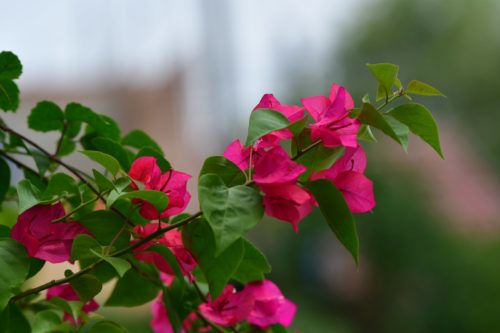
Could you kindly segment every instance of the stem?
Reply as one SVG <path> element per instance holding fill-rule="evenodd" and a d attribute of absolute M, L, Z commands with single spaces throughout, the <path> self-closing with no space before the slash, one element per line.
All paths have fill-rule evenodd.
<path fill-rule="evenodd" d="M 99 200 L 101 198 L 98 196 L 86 202 L 82 203 L 71 211 L 62 217 L 58 218 L 53 220 L 52 223 L 57 223 L 66 220 L 67 218 L 75 213 L 82 208 L 94 202 Z"/>
<path fill-rule="evenodd" d="M 29 289 L 11 298 L 10 302 L 13 303 L 28 296 L 35 294 L 57 285 L 67 283 L 80 276 L 91 271 L 105 261 L 101 259 L 72 275 L 58 280 L 54 280 L 31 289 Z M 173 229 L 175 229 L 187 224 L 202 215 L 201 211 L 194 214 L 176 223 L 163 228 L 143 238 L 136 243 L 132 244 L 125 248 L 110 254 L 111 257 L 117 257 L 132 251 L 159 236 Z"/>
<path fill-rule="evenodd" d="M 298 150 L 297 154 L 292 158 L 292 160 L 296 160 L 303 155 L 317 146 L 321 143 L 321 140 L 319 140 L 314 142 L 305 148 L 301 150 Z"/>
<path fill-rule="evenodd" d="M 45 177 L 41 177 L 41 175 L 36 171 L 27 165 L 20 161 L 8 155 L 7 154 L 5 151 L 0 151 L 0 155 L 2 156 L 13 163 L 19 168 L 38 176 L 44 180 L 46 183 L 47 179 Z"/>
<path fill-rule="evenodd" d="M 55 151 L 54 156 L 57 156 L 59 153 L 62 146 L 63 141 L 64 137 L 69 125 L 68 122 L 65 121 L 63 129 L 61 133 L 61 135 L 58 141 L 57 146 Z"/>

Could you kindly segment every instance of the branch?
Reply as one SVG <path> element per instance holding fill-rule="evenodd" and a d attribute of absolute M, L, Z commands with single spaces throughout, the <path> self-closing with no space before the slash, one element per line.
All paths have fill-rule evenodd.
<path fill-rule="evenodd" d="M 47 181 L 47 179 L 46 178 L 41 176 L 37 171 L 20 161 L 11 156 L 10 156 L 4 151 L 0 151 L 0 155 L 2 156 L 13 163 L 19 168 L 31 173 L 39 177 L 45 181 L 46 183 Z"/>

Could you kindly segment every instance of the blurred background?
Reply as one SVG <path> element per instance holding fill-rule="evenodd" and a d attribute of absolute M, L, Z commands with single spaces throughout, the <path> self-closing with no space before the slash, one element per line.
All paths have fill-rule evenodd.
<path fill-rule="evenodd" d="M 365 92 L 375 95 L 376 84 L 364 63 L 390 62 L 401 65 L 400 77 L 404 83 L 414 78 L 431 84 L 447 95 L 447 99 L 425 99 L 440 124 L 445 161 L 413 137 L 407 155 L 395 144 L 378 135 L 380 143 L 364 145 L 369 156 L 367 175 L 374 180 L 377 206 L 372 214 L 357 216 L 361 242 L 361 261 L 358 269 L 316 213 L 301 222 L 299 234 L 295 234 L 287 223 L 266 220 L 250 236 L 269 257 L 274 270 L 271 276 L 288 296 L 300 306 L 293 328 L 303 333 L 345 333 L 500 332 L 500 132 L 497 127 L 500 121 L 500 1 L 496 0 L 308 0 L 253 0 L 233 1 L 225 0 L 71 1 L 65 0 L 0 2 L 3 14 L 0 23 L 0 49 L 16 52 L 25 66 L 20 82 L 22 110 L 5 118 L 8 123 L 36 138 L 24 125 L 29 110 L 42 98 L 63 104 L 74 100 L 116 118 L 125 132 L 140 127 L 160 142 L 175 168 L 196 175 L 205 157 L 221 153 L 234 137 L 245 137 L 248 114 L 264 93 L 273 93 L 284 104 L 298 103 L 301 96 L 326 95 L 332 80 L 348 87 L 358 104 Z M 140 308 L 127 315 L 130 332 L 148 332 L 149 311 Z M 106 313 L 116 317 L 129 310 L 119 309 Z M 189 187 L 195 193 L 195 179 Z M 195 197 L 190 209 L 196 209 Z"/>

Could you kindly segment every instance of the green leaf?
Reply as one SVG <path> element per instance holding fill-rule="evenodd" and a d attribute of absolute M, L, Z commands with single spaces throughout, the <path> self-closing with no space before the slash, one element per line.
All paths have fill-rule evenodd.
<path fill-rule="evenodd" d="M 11 174 L 9 166 L 6 161 L 2 158 L 0 156 L 0 205 L 4 200 L 5 196 L 10 188 Z"/>
<path fill-rule="evenodd" d="M 79 190 L 76 181 L 70 176 L 66 174 L 62 173 L 53 174 L 49 180 L 47 187 L 43 193 L 41 197 L 42 199 L 47 200 L 53 199 L 54 197 L 58 198 L 65 195 L 70 195 L 79 196 Z"/>
<path fill-rule="evenodd" d="M 157 210 L 159 214 L 164 211 L 167 207 L 169 202 L 169 198 L 164 192 L 153 190 L 136 190 L 138 191 L 133 191 L 119 194 L 118 196 L 107 201 L 107 206 L 111 207 L 116 200 L 123 199 L 141 199 L 146 201 L 153 205 Z"/>
<path fill-rule="evenodd" d="M 53 163 L 53 161 L 47 155 L 40 151 L 36 149 L 29 149 L 29 153 L 30 153 L 36 165 L 40 175 L 43 177 L 45 174 L 47 170 L 54 170 L 54 167 L 57 167 L 57 164 Z"/>
<path fill-rule="evenodd" d="M 407 152 L 408 148 L 409 138 L 409 133 L 410 131 L 408 127 L 395 119 L 392 117 L 384 114 L 384 118 L 394 131 L 394 132 L 398 137 L 402 147 L 405 152 Z"/>
<path fill-rule="evenodd" d="M 222 156 L 212 156 L 206 159 L 201 169 L 199 177 L 210 173 L 218 175 L 224 182 L 226 186 L 231 187 L 237 185 L 243 185 L 246 181 L 246 176 L 240 168 L 232 162 Z"/>
<path fill-rule="evenodd" d="M 65 110 L 65 114 L 67 121 L 75 123 L 82 122 L 86 123 L 93 128 L 98 135 L 109 138 L 113 140 L 119 140 L 120 136 L 120 131 L 115 122 L 110 120 L 110 118 L 96 113 L 89 108 L 77 103 L 71 103 L 66 106 Z"/>
<path fill-rule="evenodd" d="M 373 105 L 365 103 L 362 108 L 358 118 L 361 123 L 374 127 L 380 130 L 400 144 L 402 145 L 403 143 L 399 137 L 383 115 L 376 109 Z"/>
<path fill-rule="evenodd" d="M 17 305 L 13 304 L 9 304 L 2 313 L 0 309 L 0 333 L 32 333 L 31 328 L 28 321 L 21 310 Z"/>
<path fill-rule="evenodd" d="M 133 130 L 126 135 L 122 140 L 122 144 L 135 148 L 140 149 L 138 150 L 148 147 L 152 148 L 163 154 L 163 152 L 160 146 L 147 134 L 141 130 Z"/>
<path fill-rule="evenodd" d="M 162 288 L 163 292 L 163 302 L 164 302 L 168 318 L 174 333 L 181 333 L 183 324 L 182 320 L 180 318 L 176 308 L 173 301 L 170 290 L 168 288 L 164 287 Z"/>
<path fill-rule="evenodd" d="M 382 87 L 385 93 L 386 97 L 392 94 L 392 88 L 395 83 L 399 69 L 399 66 L 393 64 L 387 63 L 381 63 L 377 64 L 367 64 L 367 66 L 370 70 L 373 75 L 377 80 Z"/>
<path fill-rule="evenodd" d="M 13 53 L 9 51 L 2 51 L 0 54 L 0 79 L 4 79 L 13 80 L 18 78 L 22 73 L 22 65 L 18 57 Z"/>
<path fill-rule="evenodd" d="M 234 279 L 243 284 L 246 284 L 250 282 L 263 280 L 265 274 L 271 273 L 271 267 L 265 255 L 248 240 L 243 239 L 244 245 L 244 255 L 242 260 L 238 268 L 233 277 Z"/>
<path fill-rule="evenodd" d="M 62 323 L 62 320 L 59 314 L 51 310 L 43 310 L 45 311 L 38 312 L 35 316 L 33 323 L 33 333 L 47 333 L 58 332 L 56 331 L 52 330 Z"/>
<path fill-rule="evenodd" d="M 34 187 L 28 179 L 22 179 L 17 185 L 17 190 L 19 202 L 19 206 L 18 213 L 20 214 L 32 207 L 40 203 L 40 194 L 37 188 Z"/>
<path fill-rule="evenodd" d="M 36 131 L 44 132 L 55 131 L 61 131 L 64 127 L 64 116 L 63 112 L 58 105 L 52 102 L 48 101 L 41 101 L 32 109 L 30 114 L 28 118 L 28 127 Z"/>
<path fill-rule="evenodd" d="M 128 331 L 117 323 L 110 321 L 102 321 L 92 326 L 92 327 L 88 333 L 128 333 Z"/>
<path fill-rule="evenodd" d="M 164 246 L 160 244 L 155 244 L 153 245 L 146 250 L 149 252 L 155 252 L 159 254 L 164 258 L 171 268 L 179 280 L 185 286 L 183 287 L 188 287 L 185 280 L 178 262 L 175 256 L 168 247 Z"/>
<path fill-rule="evenodd" d="M 212 299 L 216 299 L 220 294 L 229 280 L 234 274 L 238 268 L 243 258 L 244 252 L 243 240 L 240 238 L 234 242 L 224 251 L 216 257 L 215 254 L 215 244 L 213 234 L 211 229 L 205 219 L 200 219 L 185 226 L 182 233 L 183 237 L 183 242 L 187 248 L 191 251 L 200 267 L 208 283 L 210 292 Z"/>
<path fill-rule="evenodd" d="M 215 174 L 205 174 L 199 178 L 199 198 L 201 209 L 203 213 L 214 233 L 216 248 L 215 255 L 217 256 L 239 238 L 255 226 L 263 218 L 263 211 L 262 198 L 258 191 L 250 187 L 240 185 L 229 188 L 225 185 L 221 177 Z"/>
<path fill-rule="evenodd" d="M 245 146 L 252 145 L 255 141 L 261 137 L 274 131 L 282 129 L 288 127 L 290 124 L 287 118 L 282 114 L 280 112 L 269 109 L 256 109 L 251 113 L 250 117 L 247 140 L 246 141 Z"/>
<path fill-rule="evenodd" d="M 288 332 L 286 328 L 283 326 L 279 324 L 275 324 L 270 327 L 270 330 L 272 330 L 268 333 L 286 333 Z"/>
<path fill-rule="evenodd" d="M 298 163 L 303 165 L 307 167 L 307 171 L 299 176 L 299 181 L 306 181 L 314 171 L 318 171 L 326 169 L 333 165 L 342 155 L 345 149 L 343 147 L 339 147 L 329 148 L 322 145 L 318 145 L 312 149 L 305 154 L 301 155 L 296 161 Z"/>
<path fill-rule="evenodd" d="M 155 157 L 156 159 L 157 164 L 160 168 L 163 173 L 167 172 L 171 169 L 171 165 L 168 160 L 166 160 L 162 152 L 150 147 L 144 147 L 146 148 L 143 148 L 136 154 L 135 159 L 136 159 L 143 156 L 148 156 Z"/>
<path fill-rule="evenodd" d="M 22 285 L 26 279 L 29 271 L 30 261 L 24 246 L 14 240 L 7 238 L 0 238 L 0 267 L 3 267 L 0 270 L 0 312 L 2 312 L 7 305 L 11 297 L 14 296 L 14 291 Z"/>
<path fill-rule="evenodd" d="M 440 157 L 444 159 L 440 144 L 438 127 L 431 113 L 424 105 L 414 103 L 416 104 L 403 104 L 389 111 L 388 114 L 407 126 L 411 132 L 418 136 L 427 143 L 438 153 Z"/>
<path fill-rule="evenodd" d="M 91 251 L 93 250 L 100 253 L 103 247 L 98 243 L 96 239 L 86 234 L 80 234 L 74 239 L 71 252 L 71 259 L 73 260 L 92 259 L 96 259 L 95 254 Z"/>
<path fill-rule="evenodd" d="M 130 234 L 128 230 L 124 230 L 125 222 L 119 215 L 112 211 L 106 210 L 99 210 L 91 213 L 80 218 L 79 222 L 87 228 L 95 237 L 99 244 L 106 246 L 111 244 L 112 241 L 117 237 L 114 244 L 116 249 L 121 249 L 129 244 Z"/>
<path fill-rule="evenodd" d="M 134 270 L 130 270 L 120 279 L 119 279 L 110 297 L 106 302 L 106 306 L 119 306 L 132 307 L 144 304 L 155 298 L 158 294 L 159 288 L 156 284 L 140 275 Z"/>
<path fill-rule="evenodd" d="M 131 264 L 127 261 L 123 259 L 115 257 L 106 256 L 99 253 L 91 249 L 90 251 L 95 255 L 109 263 L 116 271 L 120 277 L 123 277 L 126 272 L 131 268 Z"/>
<path fill-rule="evenodd" d="M 131 162 L 128 155 L 127 151 L 118 143 L 112 140 L 107 138 L 98 137 L 94 139 L 93 138 L 92 142 L 99 151 L 115 158 L 119 163 L 123 169 L 123 170 L 128 171 L 130 168 Z"/>
<path fill-rule="evenodd" d="M 405 92 L 409 94 L 421 95 L 426 96 L 438 96 L 447 97 L 437 89 L 430 85 L 420 81 L 416 80 L 413 80 L 409 82 Z"/>
<path fill-rule="evenodd" d="M 62 140 L 60 148 L 58 152 L 57 156 L 61 157 L 69 155 L 75 151 L 76 147 L 76 145 L 74 141 L 67 136 L 65 135 Z"/>
<path fill-rule="evenodd" d="M 28 279 L 34 276 L 42 269 L 46 262 L 46 261 L 35 258 L 30 258 L 30 267 L 29 272 L 27 277 Z"/>
<path fill-rule="evenodd" d="M 16 111 L 19 105 L 19 89 L 13 81 L 9 80 L 1 79 L 0 82 L 0 109 L 7 111 Z"/>
<path fill-rule="evenodd" d="M 92 169 L 93 175 L 96 183 L 100 192 L 104 192 L 112 190 L 115 188 L 114 185 L 111 180 L 108 179 L 108 178 L 98 171 L 94 169 Z"/>
<path fill-rule="evenodd" d="M 0 238 L 9 238 L 11 233 L 11 229 L 7 226 L 6 225 L 0 224 Z M 3 224 L 6 221 L 2 221 Z"/>
<path fill-rule="evenodd" d="M 361 140 L 369 142 L 377 142 L 377 141 L 371 130 L 370 126 L 365 124 L 361 124 L 363 125 L 361 126 L 357 136 L 358 140 Z"/>
<path fill-rule="evenodd" d="M 78 295 L 82 303 L 86 303 L 99 293 L 102 289 L 102 283 L 94 276 L 90 274 L 84 274 L 70 281 L 70 284 Z"/>
<path fill-rule="evenodd" d="M 120 171 L 121 167 L 120 168 L 120 163 L 112 156 L 102 152 L 98 151 L 96 151 L 85 150 L 80 152 L 85 155 L 94 161 L 100 164 L 114 176 Z"/>
<path fill-rule="evenodd" d="M 312 192 L 319 205 L 322 215 L 339 240 L 352 255 L 356 263 L 358 263 L 359 255 L 359 244 L 355 221 L 340 190 L 335 187 L 329 180 L 321 179 L 306 183 L 306 187 Z"/>

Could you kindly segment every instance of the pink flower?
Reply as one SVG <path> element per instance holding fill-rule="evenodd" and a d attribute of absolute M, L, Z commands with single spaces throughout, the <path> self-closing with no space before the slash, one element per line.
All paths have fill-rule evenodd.
<path fill-rule="evenodd" d="M 366 156 L 362 148 L 359 144 L 356 148 L 347 148 L 341 158 L 328 169 L 312 174 L 311 180 L 322 179 L 328 179 L 332 181 L 342 193 L 351 211 L 355 213 L 367 212 L 373 209 L 376 205 L 373 190 L 373 183 L 363 173 L 366 167 Z"/>
<path fill-rule="evenodd" d="M 132 165 L 129 172 L 129 176 L 136 181 L 140 181 L 145 185 L 145 189 L 161 191 L 165 193 L 169 198 L 169 203 L 166 209 L 158 217 L 158 212 L 154 206 L 147 202 L 142 200 L 135 200 L 142 204 L 140 212 L 143 217 L 150 220 L 172 216 L 179 214 L 185 209 L 191 197 L 190 193 L 187 190 L 187 181 L 192 177 L 185 173 L 178 171 L 172 169 L 163 174 L 158 166 L 154 157 L 144 156 L 135 160 Z M 136 188 L 138 187 L 135 184 L 131 185 Z"/>
<path fill-rule="evenodd" d="M 284 105 L 279 102 L 272 94 L 264 94 L 259 103 L 255 106 L 254 110 L 262 108 L 271 109 L 279 112 L 285 116 L 290 122 L 294 122 L 299 120 L 304 117 L 304 113 L 305 109 L 302 107 L 290 105 Z M 273 147 L 279 145 L 281 139 L 287 140 L 293 138 L 293 133 L 288 129 L 283 129 L 268 134 L 259 139 L 256 145 L 262 148 L 269 147 Z"/>
<path fill-rule="evenodd" d="M 224 157 L 229 160 L 235 164 L 243 171 L 247 170 L 249 167 L 250 152 L 252 147 L 245 148 L 241 143 L 239 139 L 236 139 L 228 146 L 224 152 Z"/>
<path fill-rule="evenodd" d="M 168 247 L 175 256 L 182 272 L 186 276 L 192 279 L 191 272 L 197 265 L 195 260 L 189 251 L 183 246 L 181 233 L 176 229 L 172 229 L 161 236 L 157 239 L 143 245 L 136 249 L 134 255 L 138 259 L 153 264 L 161 271 L 171 276 L 176 275 L 168 263 L 159 253 L 146 251 L 153 243 L 158 243 Z M 143 238 L 158 230 L 159 227 L 163 228 L 169 225 L 166 223 L 151 223 L 144 226 L 136 226 L 134 230 L 140 238 Z"/>
<path fill-rule="evenodd" d="M 330 97 L 318 96 L 309 97 L 301 99 L 302 103 L 312 116 L 316 123 L 310 125 L 311 131 L 311 139 L 314 141 L 321 139 L 323 144 L 328 147 L 342 146 L 353 147 L 357 146 L 357 133 L 361 124 L 357 119 L 350 119 L 348 111 L 352 109 L 354 105 L 352 98 L 345 88 L 333 83 L 330 92 Z"/>
<path fill-rule="evenodd" d="M 296 313 L 297 307 L 293 302 L 285 298 L 277 286 L 271 280 L 262 280 L 264 281 L 253 282 L 245 286 L 245 287 L 240 293 L 254 299 L 254 304 L 250 313 L 247 318 L 248 322 L 264 330 L 274 324 L 280 324 L 287 327 L 291 324 Z"/>
<path fill-rule="evenodd" d="M 79 297 L 70 284 L 63 284 L 61 285 L 57 285 L 48 289 L 46 295 L 46 299 L 49 300 L 55 297 L 58 297 L 68 301 L 80 301 Z M 95 312 L 99 308 L 99 304 L 93 299 L 92 299 L 82 306 L 82 311 L 86 313 Z M 68 321 L 75 324 L 75 321 L 71 314 L 64 313 L 64 320 Z"/>
<path fill-rule="evenodd" d="M 251 311 L 254 305 L 254 299 L 251 294 L 247 293 L 236 292 L 232 285 L 227 285 L 219 297 L 214 301 L 209 300 L 208 302 L 200 305 L 199 309 L 204 318 L 221 326 L 231 326 L 247 318 Z"/>
<path fill-rule="evenodd" d="M 290 222 L 295 232 L 298 232 L 298 223 L 312 211 L 312 206 L 316 204 L 315 200 L 308 192 L 298 185 L 291 183 L 285 183 L 287 184 L 267 185 L 261 185 L 260 187 L 264 195 L 263 202 L 266 214 L 284 221 Z"/>
<path fill-rule="evenodd" d="M 306 171 L 306 167 L 291 160 L 287 152 L 280 146 L 277 146 L 267 151 L 263 152 L 261 156 L 255 161 L 255 165 L 253 179 L 258 185 L 267 184 L 271 184 L 295 182 L 302 173 Z"/>
<path fill-rule="evenodd" d="M 152 319 L 150 323 L 154 333 L 174 333 L 172 326 L 168 317 L 167 310 L 163 301 L 163 293 L 160 293 L 159 295 L 152 304 L 151 311 L 152 309 Z M 183 328 L 180 333 L 184 333 L 192 328 L 192 323 L 198 319 L 197 315 L 193 312 L 187 316 L 183 323 Z"/>
<path fill-rule="evenodd" d="M 65 216 L 65 212 L 61 203 L 57 203 L 53 205 L 45 205 L 39 204 L 23 212 L 18 218 L 17 222 L 12 229 L 11 237 L 24 245 L 28 252 L 29 256 L 44 260 L 53 263 L 60 263 L 70 260 L 73 241 L 76 236 L 80 234 L 91 234 L 86 228 L 77 222 L 72 221 L 68 222 L 64 222 L 52 223 L 52 221 Z"/>

